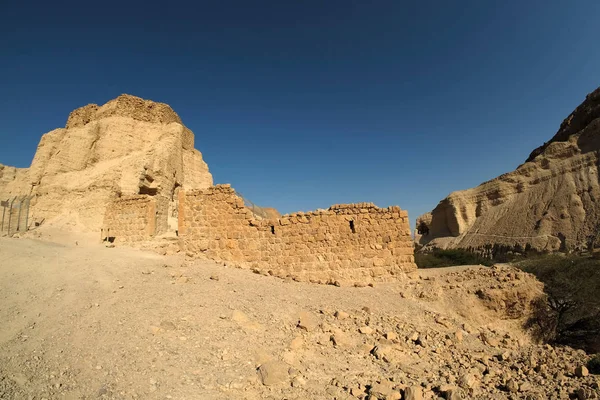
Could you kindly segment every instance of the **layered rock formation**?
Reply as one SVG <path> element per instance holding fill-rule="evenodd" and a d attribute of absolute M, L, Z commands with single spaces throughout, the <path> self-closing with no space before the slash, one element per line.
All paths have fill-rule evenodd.
<path fill-rule="evenodd" d="M 468 190 L 454 192 L 440 202 L 432 212 L 418 218 L 417 227 L 424 221 L 429 229 L 429 235 L 416 235 L 416 240 L 423 245 L 442 248 L 503 249 L 550 251 L 584 249 L 600 245 L 600 179 L 599 174 L 600 156 L 600 88 L 588 95 L 583 103 L 562 123 L 558 132 L 551 140 L 532 152 L 527 161 L 515 170 Z"/>
<path fill-rule="evenodd" d="M 202 189 L 212 185 L 212 177 L 199 151 L 194 148 L 194 135 L 181 121 L 178 115 L 167 105 L 128 95 L 123 95 L 100 106 L 91 104 L 75 110 L 69 115 L 65 128 L 56 129 L 43 135 L 30 168 L 24 170 L 0 165 L 0 199 L 18 196 L 32 196 L 31 216 L 35 220 L 49 220 L 65 217 L 86 230 L 97 230 L 101 228 L 107 204 L 122 195 L 145 194 L 158 197 L 170 202 L 176 201 L 176 192 L 179 188 Z"/>

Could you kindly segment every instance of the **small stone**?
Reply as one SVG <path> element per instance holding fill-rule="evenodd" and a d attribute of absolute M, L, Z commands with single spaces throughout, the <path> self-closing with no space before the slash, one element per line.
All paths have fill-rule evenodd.
<path fill-rule="evenodd" d="M 371 327 L 365 326 L 359 328 L 359 332 L 362 334 L 372 334 L 374 331 Z"/>
<path fill-rule="evenodd" d="M 337 319 L 342 320 L 346 319 L 350 316 L 347 312 L 341 311 L 336 311 L 334 315 Z"/>
<path fill-rule="evenodd" d="M 302 338 L 303 337 L 297 336 L 291 341 L 289 347 L 293 350 L 297 350 L 301 348 L 303 346 L 304 342 Z"/>
<path fill-rule="evenodd" d="M 597 393 L 594 389 L 588 388 L 580 388 L 575 392 L 575 396 L 576 394 L 578 400 L 598 399 L 597 394 Z"/>
<path fill-rule="evenodd" d="M 487 335 L 485 332 L 481 332 L 480 335 L 480 337 L 481 341 L 492 347 L 497 347 L 499 343 L 499 341 L 491 336 L 489 333 Z"/>
<path fill-rule="evenodd" d="M 261 365 L 258 369 L 259 376 L 263 385 L 268 386 L 279 384 L 284 382 L 288 380 L 288 366 L 284 363 L 280 361 L 271 361 Z"/>
<path fill-rule="evenodd" d="M 161 321 L 160 325 L 160 329 L 161 328 L 165 330 L 176 330 L 176 327 L 174 323 L 170 321 Z"/>
<path fill-rule="evenodd" d="M 343 331 L 339 329 L 335 329 L 330 337 L 330 339 L 332 342 L 336 347 L 349 346 L 351 343 L 349 338 Z"/>
<path fill-rule="evenodd" d="M 478 381 L 476 377 L 474 375 L 470 374 L 463 374 L 459 380 L 459 385 L 464 388 L 467 389 L 473 388 L 477 385 Z"/>
<path fill-rule="evenodd" d="M 399 358 L 401 357 L 401 353 L 392 345 L 380 344 L 373 349 L 371 353 L 376 359 L 381 360 L 387 363 L 394 364 L 399 363 Z"/>
<path fill-rule="evenodd" d="M 361 353 L 365 355 L 370 355 L 373 351 L 375 346 L 371 344 L 366 343 L 359 346 L 358 351 L 359 349 L 359 353 Z"/>
<path fill-rule="evenodd" d="M 299 319 L 297 325 L 298 327 L 307 331 L 308 332 L 314 331 L 318 326 L 318 322 L 314 316 L 308 312 L 304 311 L 300 312 Z"/>
<path fill-rule="evenodd" d="M 423 398 L 423 393 L 421 388 L 417 386 L 408 386 L 404 391 L 404 400 L 422 400 Z"/>
<path fill-rule="evenodd" d="M 391 394 L 386 397 L 386 400 L 401 400 L 402 398 L 402 394 L 398 391 L 393 391 Z"/>
<path fill-rule="evenodd" d="M 586 366 L 580 365 L 575 370 L 575 375 L 578 377 L 585 377 L 589 375 L 589 371 Z"/>
<path fill-rule="evenodd" d="M 387 381 L 382 381 L 384 382 L 373 384 L 370 389 L 369 394 L 374 397 L 380 399 L 387 399 L 388 396 L 392 394 L 393 390 L 392 384 L 391 383 Z"/>
<path fill-rule="evenodd" d="M 391 332 L 386 332 L 384 336 L 385 336 L 385 338 L 391 341 L 396 340 L 397 338 L 397 336 L 395 332 L 393 332 L 389 331 Z"/>
<path fill-rule="evenodd" d="M 210 276 L 210 280 L 219 281 L 220 279 L 220 277 L 218 275 L 214 274 Z"/>
<path fill-rule="evenodd" d="M 440 386 L 439 391 L 444 397 L 444 399 L 449 400 L 461 400 L 463 397 L 460 389 L 453 385 L 446 384 Z"/>
<path fill-rule="evenodd" d="M 455 334 L 456 341 L 460 343 L 461 342 L 463 341 L 463 335 L 462 331 L 458 330 Z"/>
<path fill-rule="evenodd" d="M 519 389 L 519 387 L 517 383 L 514 379 L 510 379 L 506 384 L 506 388 L 509 392 L 514 393 L 516 393 Z"/>
<path fill-rule="evenodd" d="M 306 385 L 306 380 L 301 376 L 296 376 L 292 381 L 291 385 L 293 386 L 291 387 L 301 387 Z"/>
<path fill-rule="evenodd" d="M 154 335 L 158 334 L 161 330 L 162 329 L 156 326 L 151 326 L 150 329 L 152 334 Z"/>
<path fill-rule="evenodd" d="M 415 342 L 417 341 L 419 337 L 419 333 L 415 331 L 411 335 L 407 337 L 408 339 L 409 340 Z"/>
<path fill-rule="evenodd" d="M 533 386 L 528 382 L 523 382 L 519 387 L 519 391 L 522 392 L 526 392 L 532 390 Z"/>

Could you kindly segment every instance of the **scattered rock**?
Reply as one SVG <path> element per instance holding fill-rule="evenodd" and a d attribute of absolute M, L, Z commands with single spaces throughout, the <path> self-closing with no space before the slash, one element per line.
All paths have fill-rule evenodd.
<path fill-rule="evenodd" d="M 519 386 L 517 382 L 513 379 L 511 379 L 506 383 L 506 387 L 507 391 L 512 392 L 510 393 L 515 393 L 519 390 Z"/>
<path fill-rule="evenodd" d="M 421 388 L 417 386 L 408 386 L 404 391 L 404 400 L 422 400 L 423 398 L 423 392 Z"/>
<path fill-rule="evenodd" d="M 304 344 L 304 341 L 302 337 L 298 336 L 297 335 L 290 343 L 289 348 L 293 350 L 297 350 L 301 348 Z"/>
<path fill-rule="evenodd" d="M 306 381 L 302 376 L 295 376 L 297 377 L 293 378 L 291 385 L 296 388 L 299 387 L 305 386 L 307 382 Z"/>
<path fill-rule="evenodd" d="M 462 387 L 466 389 L 470 389 L 476 387 L 478 383 L 478 379 L 473 375 L 471 374 L 465 374 L 460 377 L 459 384 Z"/>
<path fill-rule="evenodd" d="M 381 383 L 377 383 L 373 384 L 369 390 L 370 396 L 380 399 L 386 400 L 393 392 L 393 387 L 391 383 L 387 381 L 382 381 Z"/>
<path fill-rule="evenodd" d="M 151 326 L 150 329 L 152 334 L 154 335 L 158 334 L 161 330 L 162 329 L 156 326 Z"/>
<path fill-rule="evenodd" d="M 463 397 L 460 389 L 453 385 L 445 384 L 447 385 L 442 385 L 439 387 L 439 391 L 444 397 L 444 399 L 449 400 L 459 400 L 463 399 Z"/>
<path fill-rule="evenodd" d="M 589 375 L 589 371 L 586 366 L 582 365 L 579 366 L 575 368 L 575 375 L 578 377 L 586 377 Z"/>
<path fill-rule="evenodd" d="M 280 361 L 271 361 L 261 365 L 258 369 L 258 373 L 260 378 L 263 385 L 268 386 L 279 384 L 287 381 L 289 378 L 288 370 L 289 368 L 286 364 Z"/>
<path fill-rule="evenodd" d="M 519 387 L 519 391 L 522 392 L 526 392 L 532 390 L 533 386 L 528 382 L 523 382 Z"/>
<path fill-rule="evenodd" d="M 297 325 L 298 327 L 307 331 L 308 332 L 314 331 L 318 326 L 318 322 L 314 316 L 310 313 L 305 311 L 301 311 L 299 315 L 299 319 Z"/>
<path fill-rule="evenodd" d="M 333 344 L 337 347 L 346 347 L 351 345 L 351 341 L 347 334 L 340 329 L 335 329 L 332 334 L 330 338 Z"/>
<path fill-rule="evenodd" d="M 581 400 L 596 399 L 600 398 L 600 392 L 596 390 L 589 388 L 578 388 L 580 389 L 576 390 L 575 394 L 578 400 Z"/>
<path fill-rule="evenodd" d="M 176 328 L 175 324 L 173 322 L 169 321 L 161 321 L 160 326 L 162 329 L 167 330 L 175 330 Z"/>
<path fill-rule="evenodd" d="M 373 333 L 374 331 L 371 327 L 367 326 L 363 326 L 359 328 L 359 332 L 362 334 L 366 334 L 369 335 Z"/>
<path fill-rule="evenodd" d="M 463 332 L 460 330 L 459 330 L 455 332 L 455 338 L 457 342 L 461 343 L 463 340 Z"/>
<path fill-rule="evenodd" d="M 334 315 L 337 319 L 342 320 L 349 318 L 350 315 L 346 312 L 342 311 L 336 311 Z"/>

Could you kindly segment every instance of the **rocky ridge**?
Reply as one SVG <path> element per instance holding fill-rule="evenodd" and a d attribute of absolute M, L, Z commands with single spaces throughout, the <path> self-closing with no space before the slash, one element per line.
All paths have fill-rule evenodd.
<path fill-rule="evenodd" d="M 419 244 L 431 247 L 450 248 L 469 248 L 493 252 L 507 249 L 521 251 L 529 249 L 547 251 L 587 249 L 600 244 L 599 236 L 600 228 L 600 88 L 587 95 L 585 101 L 565 119 L 556 135 L 551 140 L 532 152 L 527 161 L 515 170 L 468 190 L 454 192 L 440 202 L 433 212 L 418 217 L 417 226 L 424 222 L 429 227 L 429 235 L 417 235 L 416 239 Z"/>

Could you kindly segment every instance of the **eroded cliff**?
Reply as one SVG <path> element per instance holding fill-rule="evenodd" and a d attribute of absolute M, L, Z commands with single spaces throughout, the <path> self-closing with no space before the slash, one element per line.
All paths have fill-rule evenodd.
<path fill-rule="evenodd" d="M 417 226 L 424 222 L 430 230 L 426 236 L 417 234 L 416 239 L 421 245 L 444 248 L 503 249 L 550 251 L 584 249 L 599 245 L 600 217 L 600 181 L 599 174 L 600 156 L 600 87 L 587 96 L 584 102 L 564 120 L 557 134 L 549 141 L 532 152 L 527 161 L 515 170 L 468 190 L 454 192 L 440 202 L 432 212 L 418 218 Z"/>
<path fill-rule="evenodd" d="M 31 217 L 38 221 L 64 217 L 85 230 L 97 230 L 101 227 L 106 206 L 109 201 L 124 194 L 147 194 L 173 200 L 178 189 L 203 189 L 212 185 L 212 177 L 199 151 L 194 148 L 194 134 L 183 125 L 178 115 L 167 105 L 128 95 L 122 95 L 101 106 L 91 104 L 75 110 L 69 115 L 65 128 L 55 129 L 42 136 L 30 168 L 22 169 L 0 166 L 0 199 L 18 196 L 32 196 Z M 164 226 L 158 230 L 168 229 Z"/>

